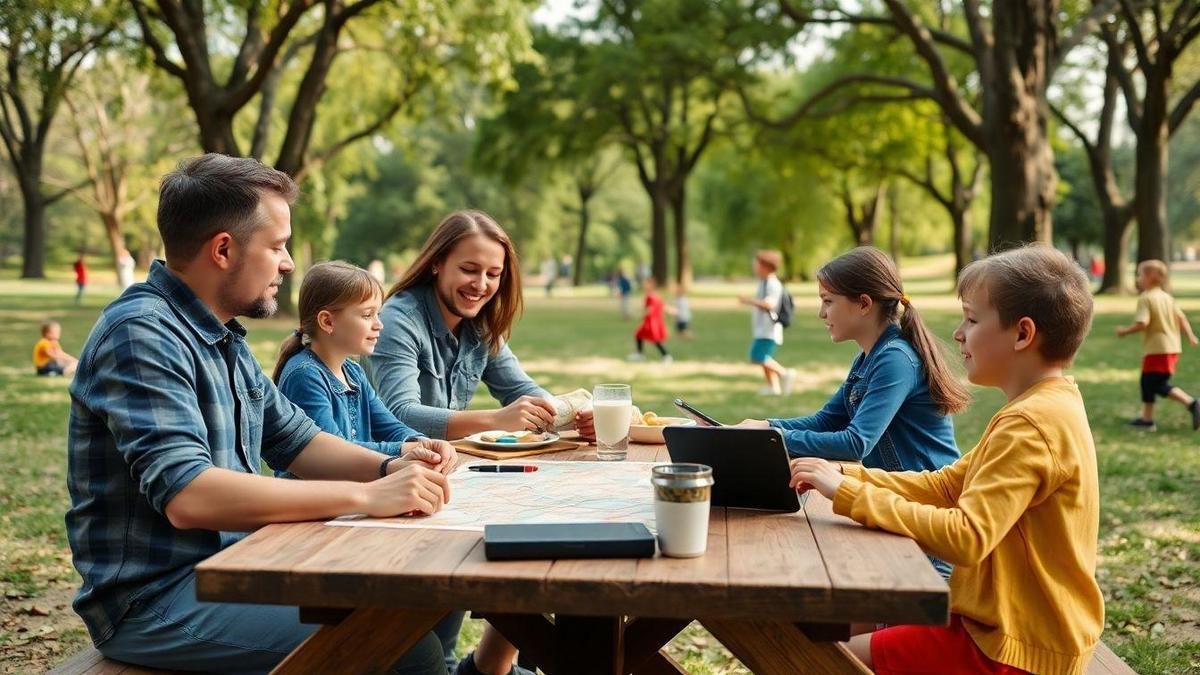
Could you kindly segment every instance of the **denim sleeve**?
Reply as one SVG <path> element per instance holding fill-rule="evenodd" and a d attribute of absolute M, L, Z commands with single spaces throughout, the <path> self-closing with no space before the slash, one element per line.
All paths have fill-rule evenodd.
<path fill-rule="evenodd" d="M 875 358 L 870 370 L 865 374 L 865 393 L 848 425 L 840 431 L 797 430 L 784 432 L 785 445 L 791 455 L 817 457 L 829 459 L 860 461 L 871 453 L 912 390 L 920 371 L 918 365 L 900 350 L 886 349 Z"/>
<path fill-rule="evenodd" d="M 123 321 L 114 326 L 97 346 L 86 366 L 90 373 L 90 385 L 85 395 L 93 412 L 104 420 L 138 488 L 155 510 L 164 515 L 167 504 L 200 473 L 214 466 L 206 434 L 207 426 L 199 407 L 193 382 L 197 379 L 197 365 L 185 343 L 155 316 L 142 316 Z"/>
<path fill-rule="evenodd" d="M 317 435 L 321 430 L 302 409 L 283 395 L 267 375 L 260 371 L 260 385 L 265 392 L 263 414 L 262 457 L 271 468 L 277 470 L 286 469 Z"/>
<path fill-rule="evenodd" d="M 447 425 L 452 411 L 446 408 L 423 405 L 420 398 L 421 394 L 419 382 L 419 358 L 421 343 L 414 329 L 405 323 L 394 308 L 386 304 L 380 314 L 386 328 L 380 335 L 374 352 L 367 359 L 370 366 L 371 378 L 378 396 L 384 405 L 393 415 L 424 435 L 434 438 L 445 438 Z"/>
<path fill-rule="evenodd" d="M 336 419 L 329 389 L 324 378 L 315 366 L 306 365 L 287 372 L 281 379 L 278 390 L 288 400 L 300 409 L 321 430 L 343 439 L 348 439 L 349 434 Z M 358 445 L 382 452 L 385 452 L 384 444 L 354 441 Z M 266 446 L 265 438 L 266 430 L 264 428 L 264 446 Z M 293 454 L 288 461 L 295 460 Z"/>
<path fill-rule="evenodd" d="M 378 450 L 387 454 L 398 454 L 402 452 L 401 444 L 421 436 L 420 432 L 404 424 L 385 406 L 369 383 L 363 382 L 362 391 L 367 403 L 373 440 L 378 441 Z"/>
<path fill-rule="evenodd" d="M 491 395 L 503 405 L 507 405 L 524 395 L 539 397 L 550 398 L 550 394 L 535 383 L 521 367 L 518 360 L 505 343 L 496 355 L 490 357 L 482 375 L 482 380 L 487 386 Z"/>
<path fill-rule="evenodd" d="M 849 422 L 849 418 L 844 400 L 846 383 L 844 382 L 820 410 L 809 416 L 784 419 L 767 419 L 768 424 L 784 431 L 785 441 L 790 431 L 812 431 L 827 432 L 845 429 Z"/>

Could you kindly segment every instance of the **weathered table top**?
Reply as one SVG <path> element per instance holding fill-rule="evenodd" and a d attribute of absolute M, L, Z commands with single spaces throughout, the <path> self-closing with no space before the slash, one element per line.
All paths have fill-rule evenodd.
<path fill-rule="evenodd" d="M 701 617 L 827 623 L 851 622 L 945 624 L 948 613 L 948 588 L 916 544 L 907 538 L 869 529 L 832 513 L 830 501 L 811 492 L 802 511 L 795 514 L 774 514 L 719 508 L 712 510 L 707 554 L 695 559 L 554 560 L 490 562 L 485 559 L 480 532 L 362 527 L 330 527 L 320 522 L 274 525 L 263 528 L 197 566 L 198 594 L 201 600 L 276 604 L 328 608 L 468 609 L 487 612 L 559 613 L 593 616 L 621 615 L 673 618 Z M 632 446 L 628 455 L 631 461 L 669 461 L 665 446 Z M 594 460 L 594 447 L 542 456 L 543 460 Z"/>

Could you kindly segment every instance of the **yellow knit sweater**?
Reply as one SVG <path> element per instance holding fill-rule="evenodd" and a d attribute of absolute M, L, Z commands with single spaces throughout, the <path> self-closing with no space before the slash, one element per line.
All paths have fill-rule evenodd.
<path fill-rule="evenodd" d="M 1098 526 L 1098 480 L 1094 445 L 1080 392 L 1072 379 L 1054 377 L 1039 382 L 994 414 L 977 447 L 953 464 L 935 472 L 890 472 L 845 465 L 846 478 L 835 495 L 834 510 L 863 524 L 908 536 L 934 555 L 956 565 L 949 582 L 951 612 L 962 615 L 964 626 L 983 652 L 993 660 L 1036 673 L 1083 673 L 1102 631 L 1104 610 L 1103 598 L 1095 579 Z"/>

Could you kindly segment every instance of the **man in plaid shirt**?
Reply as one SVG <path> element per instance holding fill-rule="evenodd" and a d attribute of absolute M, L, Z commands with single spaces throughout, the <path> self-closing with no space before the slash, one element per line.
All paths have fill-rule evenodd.
<path fill-rule="evenodd" d="M 187 161 L 162 181 L 157 219 L 167 262 L 155 262 L 145 283 L 135 285 L 105 309 L 86 342 L 72 388 L 68 447 L 68 537 L 82 585 L 74 603 L 99 651 L 112 658 L 150 667 L 212 671 L 268 671 L 317 627 L 300 624 L 294 607 L 199 602 L 195 593 L 194 565 L 268 523 L 324 519 L 357 512 L 378 516 L 438 511 L 449 496 L 444 474 L 453 465 L 454 452 L 446 442 L 421 439 L 406 444 L 403 456 L 391 458 L 324 433 L 278 391 L 253 357 L 236 316 L 269 317 L 277 308 L 275 296 L 283 275 L 295 269 L 285 246 L 291 234 L 290 205 L 298 191 L 291 178 L 254 160 L 211 154 Z M 446 673 L 438 641 L 430 633 L 397 663 L 399 672 Z M 260 459 L 274 467 L 310 480 L 294 481 L 259 475 Z"/>

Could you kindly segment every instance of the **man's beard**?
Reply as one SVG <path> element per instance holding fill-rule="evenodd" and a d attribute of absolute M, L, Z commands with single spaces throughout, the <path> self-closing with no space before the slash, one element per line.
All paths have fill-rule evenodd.
<path fill-rule="evenodd" d="M 272 316 L 278 311 L 278 304 L 277 299 L 264 296 L 260 296 L 251 301 L 241 301 L 236 299 L 236 289 L 240 281 L 242 267 L 240 263 L 232 272 L 229 281 L 222 286 L 219 292 L 219 302 L 234 316 L 242 316 L 253 319 L 264 319 Z M 282 283 L 282 275 L 275 282 Z"/>

